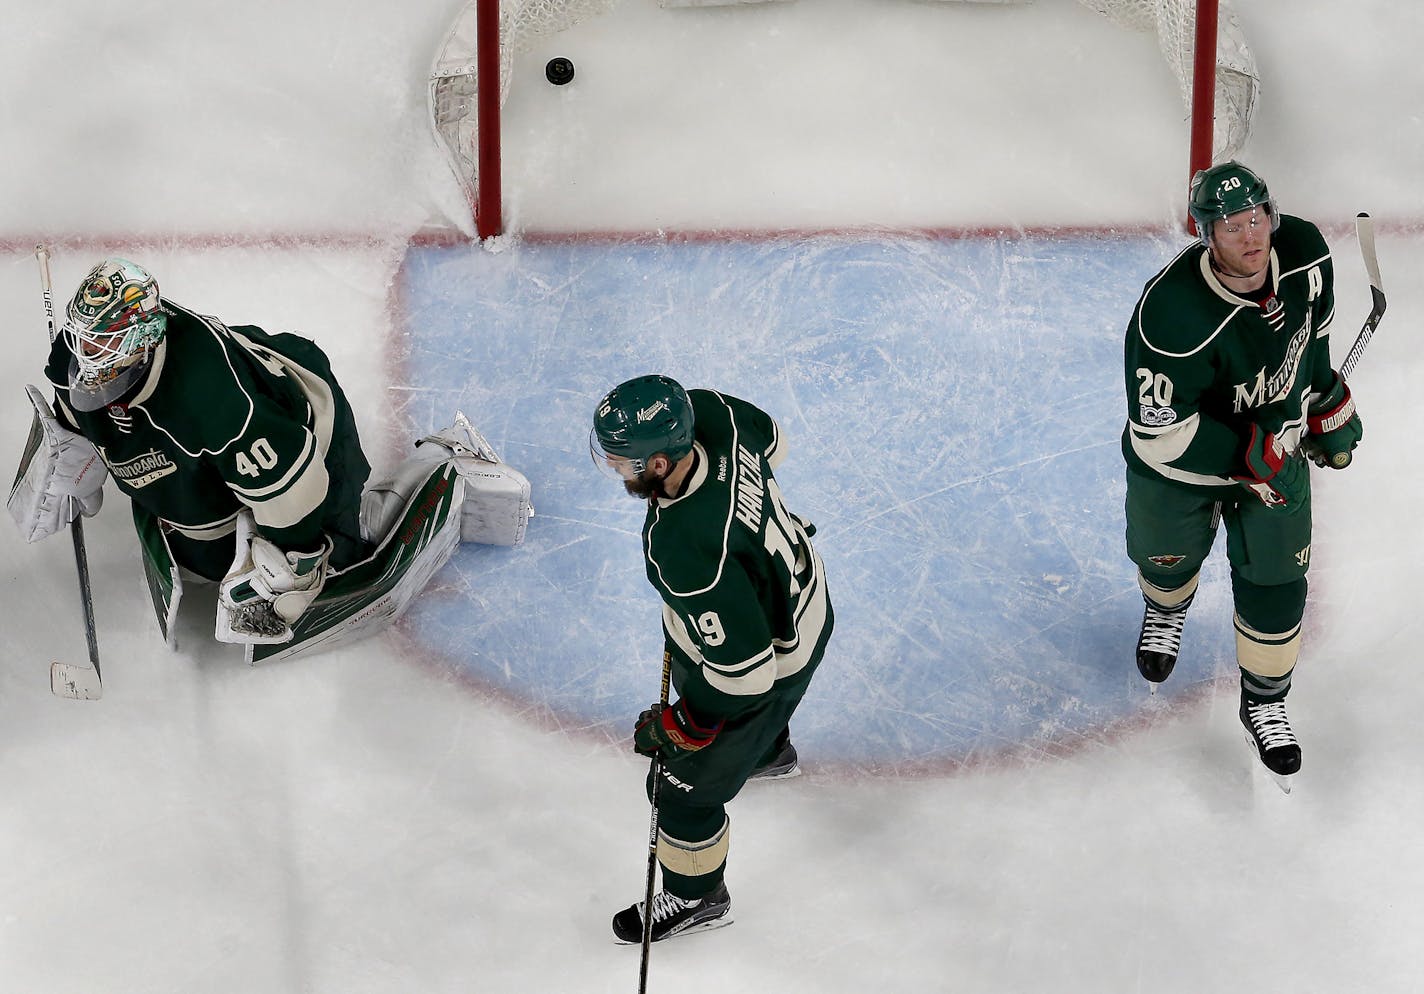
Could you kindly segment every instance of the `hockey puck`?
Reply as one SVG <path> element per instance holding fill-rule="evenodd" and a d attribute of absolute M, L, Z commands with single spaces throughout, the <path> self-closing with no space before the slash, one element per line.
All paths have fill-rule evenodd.
<path fill-rule="evenodd" d="M 545 74 L 548 81 L 557 86 L 565 85 L 573 79 L 575 74 L 574 65 L 570 59 L 563 57 L 557 57 L 549 60 L 545 68 Z"/>

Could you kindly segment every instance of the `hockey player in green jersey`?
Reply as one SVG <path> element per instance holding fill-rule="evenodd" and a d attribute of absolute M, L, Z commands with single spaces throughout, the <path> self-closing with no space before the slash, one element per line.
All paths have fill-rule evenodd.
<path fill-rule="evenodd" d="M 821 660 L 834 623 L 822 563 L 809 540 L 815 528 L 786 510 L 773 471 L 786 453 L 776 421 L 750 403 L 706 389 L 686 390 L 666 376 L 644 376 L 620 384 L 597 405 L 590 444 L 596 462 L 621 478 L 628 493 L 648 501 L 642 539 L 646 574 L 661 598 L 664 645 L 678 699 L 666 707 L 657 703 L 638 716 L 633 737 L 636 752 L 661 758 L 657 850 L 664 886 L 652 901 L 652 939 L 730 923 L 730 899 L 723 878 L 729 846 L 729 821 L 724 807 L 751 778 L 789 776 L 798 769 L 787 726 Z M 641 941 L 644 911 L 642 901 L 614 916 L 613 931 L 621 942 Z"/>
<path fill-rule="evenodd" d="M 1311 491 L 1307 459 L 1336 469 L 1347 466 L 1363 433 L 1349 388 L 1331 365 L 1328 331 L 1334 312 L 1333 270 L 1329 251 L 1318 229 L 1307 220 L 1280 214 L 1263 180 L 1233 160 L 1197 173 L 1190 186 L 1189 210 L 1200 237 L 1146 284 L 1125 334 L 1125 369 L 1128 415 L 1121 446 L 1127 464 L 1126 541 L 1146 604 L 1136 654 L 1140 673 L 1155 684 L 1168 679 L 1178 655 L 1183 624 L 1220 521 L 1226 525 L 1241 692 L 1239 716 L 1262 762 L 1285 785 L 1301 764 L 1301 749 L 1284 709 L 1300 647 L 1311 543 Z"/>
<path fill-rule="evenodd" d="M 168 636 L 182 571 L 219 584 L 217 639 L 254 648 L 328 646 L 391 621 L 414 593 L 415 577 L 427 578 L 472 530 L 472 461 L 497 465 L 487 442 L 462 418 L 371 490 L 364 490 L 370 470 L 350 407 L 323 351 L 306 338 L 221 323 L 161 296 L 154 276 L 133 262 L 109 258 L 90 271 L 67 306 L 63 327 L 54 335 L 46 374 L 54 390 L 53 409 L 30 387 L 37 426 L 7 506 L 30 542 L 52 534 L 72 521 L 75 502 L 88 514 L 97 512 L 107 475 L 130 500 L 160 623 Z M 403 524 L 402 542 L 382 544 L 418 493 L 422 507 Z M 501 533 L 510 545 L 522 537 L 526 515 Z M 321 599 L 330 577 L 346 575 Z M 342 627 L 356 613 L 362 625 Z"/>

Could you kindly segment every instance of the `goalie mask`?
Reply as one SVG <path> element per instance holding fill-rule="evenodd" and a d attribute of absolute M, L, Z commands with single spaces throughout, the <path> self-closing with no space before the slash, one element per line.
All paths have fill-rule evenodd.
<path fill-rule="evenodd" d="M 69 372 L 70 400 L 78 410 L 97 410 L 121 396 L 141 377 L 156 346 L 162 341 L 166 328 L 166 315 L 162 309 L 158 285 L 151 273 L 131 262 L 116 258 L 105 260 L 89 272 L 67 307 L 63 333 L 72 356 Z"/>
<path fill-rule="evenodd" d="M 616 387 L 601 400 L 595 412 L 594 424 L 590 434 L 590 452 L 599 468 L 623 477 L 615 463 L 622 463 L 634 477 L 641 476 L 650 458 L 662 453 L 675 462 L 692 451 L 694 414 L 691 402 L 682 386 L 667 376 L 647 375 L 627 381 Z"/>
<path fill-rule="evenodd" d="M 1197 172 L 1193 177 L 1190 186 L 1188 211 L 1195 224 L 1202 244 L 1209 247 L 1209 240 L 1215 223 L 1232 215 L 1256 207 L 1262 208 L 1270 219 L 1273 234 L 1278 228 L 1280 221 L 1278 210 L 1265 182 L 1251 170 L 1234 159 Z"/>

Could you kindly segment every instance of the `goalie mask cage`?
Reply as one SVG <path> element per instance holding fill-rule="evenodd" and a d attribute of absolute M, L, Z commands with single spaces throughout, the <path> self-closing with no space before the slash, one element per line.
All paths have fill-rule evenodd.
<path fill-rule="evenodd" d="M 468 0 L 443 39 L 432 66 L 428 90 L 428 105 L 433 129 L 474 215 L 476 235 L 482 240 L 502 233 L 500 109 L 508 92 L 512 62 L 547 37 L 615 7 L 619 0 Z M 1248 139 L 1259 88 L 1257 68 L 1229 0 L 1079 0 L 1084 5 L 1124 27 L 1155 34 L 1160 51 L 1175 76 L 1190 117 L 1189 177 L 1200 169 L 1236 156 Z M 663 6 L 691 6 L 732 0 L 661 0 Z"/>

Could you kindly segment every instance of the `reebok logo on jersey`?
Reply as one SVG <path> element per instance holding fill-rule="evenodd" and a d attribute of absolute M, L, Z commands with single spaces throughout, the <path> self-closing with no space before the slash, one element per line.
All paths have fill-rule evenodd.
<path fill-rule="evenodd" d="M 642 423 L 650 421 L 661 411 L 669 410 L 665 402 L 660 400 L 656 402 L 648 407 L 641 409 L 636 413 L 636 421 Z"/>

